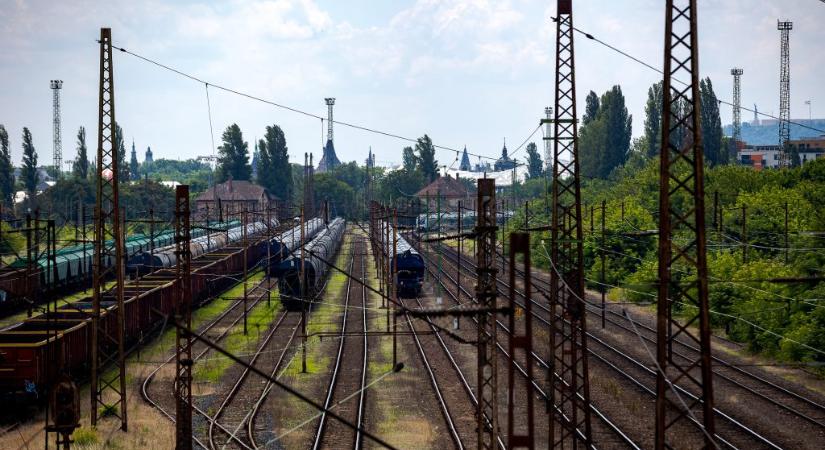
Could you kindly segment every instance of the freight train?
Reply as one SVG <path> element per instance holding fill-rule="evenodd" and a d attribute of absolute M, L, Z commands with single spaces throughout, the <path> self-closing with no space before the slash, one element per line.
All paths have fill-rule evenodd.
<path fill-rule="evenodd" d="M 56 379 L 61 369 L 76 379 L 86 379 L 91 366 L 91 327 L 92 299 L 88 297 L 71 304 L 62 306 L 55 311 L 40 314 L 0 331 L 0 398 L 33 400 L 41 394 L 44 386 Z M 144 339 L 163 325 L 165 316 L 174 312 L 177 289 L 175 267 L 165 267 L 124 285 L 125 344 L 128 349 L 140 345 Z M 225 275 L 242 272 L 245 254 L 247 266 L 253 267 L 266 257 L 268 241 L 260 238 L 265 226 L 262 222 L 251 226 L 258 233 L 248 235 L 250 244 L 246 252 L 235 240 L 222 248 L 203 254 L 192 260 L 191 288 L 193 305 L 197 305 L 230 286 L 234 279 Z M 101 303 L 103 327 L 115 327 L 116 315 L 111 313 L 116 306 L 110 297 L 105 297 Z M 230 237 L 238 234 L 239 226 L 229 230 Z"/>
<path fill-rule="evenodd" d="M 64 294 L 70 289 L 88 285 L 91 281 L 94 249 L 92 244 L 62 247 L 55 252 L 55 263 L 53 268 L 46 256 L 34 260 L 27 280 L 26 258 L 19 258 L 6 267 L 0 269 L 0 314 L 8 313 L 24 303 L 23 299 L 29 292 L 33 298 L 47 298 L 54 293 Z M 174 231 L 164 231 L 152 237 L 142 234 L 136 234 L 127 238 L 124 243 L 124 251 L 127 259 L 144 252 L 149 252 L 151 247 L 160 248 L 174 243 Z M 226 229 L 239 226 L 239 221 L 212 224 L 209 228 Z M 192 238 L 198 238 L 204 235 L 205 231 L 201 229 L 193 229 Z M 109 257 L 104 259 L 103 264 L 108 268 L 114 263 L 113 258 Z M 107 245 L 112 245 L 112 241 L 107 241 Z"/>
<path fill-rule="evenodd" d="M 270 240 L 270 250 L 269 248 L 270 259 L 268 262 L 268 268 L 270 276 L 278 278 L 281 276 L 280 267 L 280 263 L 292 255 L 292 254 L 299 246 L 301 234 L 301 228 L 299 224 L 293 228 Z M 308 220 L 304 225 L 304 241 L 308 241 L 314 238 L 319 232 L 325 228 L 323 220 L 319 218 Z"/>
<path fill-rule="evenodd" d="M 310 299 L 322 289 L 324 277 L 330 269 L 326 261 L 330 261 L 334 258 L 343 239 L 345 227 L 345 221 L 341 218 L 336 218 L 311 241 L 289 257 L 280 262 L 277 270 L 280 275 L 279 284 L 282 304 L 289 310 L 300 310 L 306 306 L 306 299 Z M 303 254 L 303 268 L 305 283 L 301 284 L 301 264 Z"/>
<path fill-rule="evenodd" d="M 388 223 L 382 221 L 381 230 L 383 236 L 390 236 L 389 240 L 384 244 L 384 255 L 393 255 L 389 262 L 390 266 L 390 270 L 397 267 L 396 283 L 398 295 L 404 297 L 416 297 L 421 294 L 426 268 L 423 258 L 407 241 L 399 232 L 396 236 L 397 240 L 395 247 L 393 242 L 394 228 Z"/>
<path fill-rule="evenodd" d="M 127 273 L 134 274 L 138 276 L 142 273 L 147 273 L 160 268 L 174 267 L 177 263 L 176 245 L 172 244 L 152 250 L 143 250 L 136 253 L 127 259 L 126 266 Z M 225 246 L 238 243 L 243 240 L 243 226 L 236 226 L 224 232 L 212 233 L 191 239 L 190 244 L 191 257 L 194 258 Z M 263 221 L 247 224 L 247 236 L 259 235 L 267 230 L 267 226 Z M 274 228 L 278 226 L 278 221 L 273 218 L 270 225 Z"/>

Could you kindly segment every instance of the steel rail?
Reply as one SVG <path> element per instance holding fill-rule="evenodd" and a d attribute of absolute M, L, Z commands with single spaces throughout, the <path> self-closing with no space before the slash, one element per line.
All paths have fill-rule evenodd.
<path fill-rule="evenodd" d="M 782 448 L 765 437 L 740 422 L 728 414 L 715 407 L 714 412 L 730 423 L 736 428 L 742 431 L 768 446 L 775 449 L 780 449 Z M 611 352 L 616 354 L 642 369 L 647 373 L 655 377 L 656 372 L 638 361 L 633 357 L 623 352 L 617 348 L 601 340 L 590 332 L 587 332 L 588 339 L 594 340 Z M 677 385 L 676 387 L 680 393 L 689 396 L 693 401 L 697 398 L 694 394 Z M 533 314 L 543 325 L 550 326 L 550 322 L 546 319 L 534 311 Z M 622 375 L 638 385 L 642 383 L 634 378 L 628 373 L 624 371 L 617 371 Z M 552 314 L 547 307 L 538 302 L 531 300 L 539 308 L 548 314 Z M 717 434 L 716 437 L 723 443 L 732 448 L 736 448 L 732 444 Z M 595 356 L 604 362 L 604 358 L 596 354 L 592 349 L 588 349 L 588 353 Z M 509 289 L 509 285 L 501 280 L 496 280 L 502 285 Z M 691 418 L 691 422 L 698 426 L 702 426 L 696 420 Z M 516 289 L 517 295 L 523 298 L 523 293 Z M 614 364 L 608 364 L 613 370 L 618 369 Z M 567 321 L 558 314 L 553 314 L 557 318 Z M 654 396 L 655 392 L 645 389 L 644 390 Z"/>
<path fill-rule="evenodd" d="M 347 326 L 347 322 L 349 311 L 349 306 L 352 288 L 352 278 L 347 278 L 346 293 L 344 300 L 344 309 L 341 320 L 341 332 L 339 336 L 339 343 L 335 362 L 327 390 L 327 393 L 323 404 L 324 410 L 319 417 L 319 421 L 312 448 L 318 450 L 321 446 L 327 422 L 327 416 L 326 412 L 331 406 L 333 398 L 337 385 L 339 372 L 346 338 Z M 353 251 L 350 263 L 349 272 L 353 274 L 353 270 L 355 263 L 355 254 Z M 355 243 L 351 243 L 350 247 L 351 253 Z M 356 424 L 360 428 L 360 422 Z"/>
<path fill-rule="evenodd" d="M 167 364 L 171 363 L 175 359 L 175 355 L 173 354 L 155 368 L 144 380 L 141 386 L 141 395 L 148 404 L 156 409 L 174 423 L 175 419 L 173 415 L 163 408 L 159 401 L 154 400 L 149 393 L 149 388 L 158 372 Z M 242 305 L 242 301 L 237 301 L 204 327 L 202 333 L 209 331 L 239 306 Z M 223 339 L 236 324 L 242 319 L 243 315 L 239 314 L 222 333 L 215 337 L 217 342 Z M 209 414 L 193 404 L 192 406 L 193 410 L 200 414 L 208 421 L 214 420 Z M 208 347 L 203 349 L 193 360 L 196 361 L 202 358 L 209 351 Z M 205 444 L 193 435 L 193 440 L 203 448 L 208 448 Z M 262 294 L 258 299 L 253 302 L 253 307 L 263 298 Z M 260 284 L 252 290 L 258 289 Z M 230 287 L 223 292 L 230 290 Z M 236 283 L 233 287 L 237 285 L 241 283 Z M 216 298 L 211 301 L 216 301 Z M 222 429 L 222 426 L 218 424 Z"/>

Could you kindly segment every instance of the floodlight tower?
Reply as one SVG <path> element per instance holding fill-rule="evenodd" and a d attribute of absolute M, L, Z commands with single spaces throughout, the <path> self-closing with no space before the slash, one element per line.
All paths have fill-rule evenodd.
<path fill-rule="evenodd" d="M 333 107 L 335 103 L 335 98 L 325 98 L 325 101 L 328 107 L 328 133 L 327 138 L 328 142 L 333 141 Z"/>
<path fill-rule="evenodd" d="M 60 99 L 60 91 L 62 88 L 63 80 L 50 80 L 50 87 L 53 92 L 53 163 L 55 170 L 55 178 L 60 178 L 62 163 L 62 149 L 61 126 Z"/>
<path fill-rule="evenodd" d="M 793 26 L 792 21 L 778 21 L 777 28 L 780 32 L 781 40 L 780 84 L 780 105 L 779 128 L 780 163 L 782 167 L 790 167 L 790 158 L 784 147 L 790 136 L 789 122 L 790 118 L 790 84 L 789 61 L 789 33 Z"/>
<path fill-rule="evenodd" d="M 739 68 L 731 68 L 731 74 L 734 78 L 733 99 L 733 138 L 735 143 L 741 141 L 741 93 L 740 89 L 741 85 L 741 76 L 743 73 L 743 69 Z"/>

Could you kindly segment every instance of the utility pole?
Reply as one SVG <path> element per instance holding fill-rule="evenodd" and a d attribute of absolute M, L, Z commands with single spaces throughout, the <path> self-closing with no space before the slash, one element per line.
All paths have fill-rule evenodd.
<path fill-rule="evenodd" d="M 789 21 L 777 21 L 777 28 L 780 32 L 780 45 L 781 49 L 780 66 L 780 103 L 779 126 L 780 167 L 790 167 L 791 163 L 790 156 L 785 147 L 787 142 L 790 138 L 790 82 L 789 59 L 789 33 L 793 28 L 793 22 Z"/>
<path fill-rule="evenodd" d="M 188 332 L 191 328 L 191 257 L 190 244 L 191 240 L 190 227 L 189 185 L 180 185 L 176 188 L 175 205 L 175 237 L 177 262 L 176 271 L 177 291 L 178 295 L 175 315 L 178 323 L 184 324 L 185 329 L 176 326 L 176 373 L 175 384 L 176 414 L 175 418 L 176 430 L 176 450 L 192 450 L 192 392 L 191 388 L 192 380 L 192 344 L 191 337 Z"/>
<path fill-rule="evenodd" d="M 530 237 L 528 233 L 515 232 L 510 234 L 509 259 L 509 296 L 510 306 L 514 312 L 508 316 L 510 330 L 509 343 L 510 364 L 508 364 L 508 449 L 520 448 L 535 449 L 534 424 L 534 411 L 533 406 L 534 398 L 532 394 L 533 370 L 532 295 L 530 248 Z M 524 388 L 527 393 L 526 417 L 521 417 L 518 424 L 526 424 L 526 432 L 517 433 L 516 428 L 515 412 L 517 400 L 515 394 L 515 363 L 517 350 L 521 351 L 525 367 Z M 518 307 L 515 300 L 515 295 L 517 255 L 522 255 L 524 274 L 523 284 L 525 297 L 524 308 L 524 328 L 520 332 L 516 324 L 516 316 L 515 312 Z"/>
<path fill-rule="evenodd" d="M 62 159 L 62 143 L 61 120 L 60 92 L 62 88 L 63 80 L 50 80 L 50 87 L 53 92 L 53 162 L 56 180 L 61 177 Z"/>
<path fill-rule="evenodd" d="M 248 219 L 247 208 L 245 205 L 242 214 L 242 231 L 243 253 L 243 333 L 246 337 L 248 333 L 248 291 L 247 287 L 248 267 L 248 241 L 247 237 L 248 235 L 247 231 Z"/>
<path fill-rule="evenodd" d="M 496 315 L 482 312 L 478 317 L 477 347 L 477 375 L 478 399 L 476 415 L 478 436 L 477 440 L 479 449 L 494 449 L 498 444 L 499 431 L 498 424 L 497 364 L 496 349 L 497 337 Z M 477 198 L 478 210 L 475 231 L 477 243 L 477 272 L 476 296 L 479 308 L 483 310 L 494 310 L 497 306 L 496 275 L 498 271 L 495 265 L 497 224 L 496 219 L 496 210 L 495 179 L 482 178 L 478 180 Z"/>
<path fill-rule="evenodd" d="M 553 156 L 551 243 L 551 256 L 557 268 L 551 272 L 551 317 L 555 330 L 550 331 L 551 367 L 556 368 L 548 373 L 550 389 L 550 435 L 551 448 L 566 446 L 568 442 L 575 448 L 580 439 L 586 448 L 592 445 L 592 435 L 590 413 L 589 378 L 587 355 L 585 294 L 584 290 L 583 239 L 578 148 L 572 0 L 557 0 L 556 78 Z M 565 319 L 569 324 L 565 326 L 565 321 L 556 319 L 556 314 Z M 553 376 L 554 371 L 560 375 L 559 379 Z M 557 431 L 556 422 L 561 424 Z"/>
<path fill-rule="evenodd" d="M 661 450 L 676 445 L 676 430 L 688 417 L 699 416 L 691 409 L 684 409 L 673 386 L 677 383 L 692 392 L 698 392 L 699 400 L 691 403 L 694 408 L 701 405 L 702 413 L 699 420 L 703 427 L 705 448 L 717 447 L 712 437 L 715 433 L 713 405 L 710 328 L 708 300 L 708 277 L 706 255 L 703 155 L 699 89 L 698 9 L 696 0 L 667 0 L 666 6 L 664 42 L 665 54 L 664 60 L 662 141 L 663 147 L 660 158 L 659 251 L 657 316 L 657 362 L 655 448 Z M 685 361 L 673 356 L 672 343 L 686 339 L 699 343 L 699 352 Z M 682 269 L 695 274 L 694 280 L 673 280 L 670 273 Z M 678 144 L 670 131 L 684 126 L 684 141 Z M 688 87 L 672 85 L 676 79 L 689 82 Z M 681 323 L 675 316 L 675 309 L 686 315 Z M 674 306 L 674 298 L 691 307 Z M 699 369 L 696 375 L 684 376 L 694 369 Z M 671 197 L 685 200 L 671 202 Z M 697 324 L 698 328 L 682 325 Z"/>
<path fill-rule="evenodd" d="M 731 74 L 734 78 L 733 93 L 733 135 L 734 145 L 741 141 L 741 76 L 743 73 L 743 69 L 739 68 L 731 68 Z"/>
<path fill-rule="evenodd" d="M 100 74 L 97 170 L 96 174 L 97 188 L 95 216 L 93 275 L 92 354 L 91 389 L 91 425 L 96 426 L 101 406 L 106 414 L 120 419 L 122 431 L 127 431 L 127 414 L 124 348 L 124 331 L 125 327 L 124 304 L 123 236 L 121 230 L 119 195 L 119 171 L 117 153 L 115 146 L 115 107 L 111 28 L 102 28 L 100 40 Z M 112 274 L 116 280 L 114 292 L 116 307 L 107 312 L 117 318 L 112 322 L 101 320 L 101 304 L 106 281 Z M 106 373 L 106 366 L 117 363 L 117 369 Z M 114 259 L 114 265 L 108 268 L 103 262 L 108 259 Z M 107 326 L 107 322 L 114 323 L 115 327 Z"/>

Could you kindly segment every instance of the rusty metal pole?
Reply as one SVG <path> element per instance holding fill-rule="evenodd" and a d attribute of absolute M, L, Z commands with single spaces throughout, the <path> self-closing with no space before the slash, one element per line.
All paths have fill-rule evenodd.
<path fill-rule="evenodd" d="M 706 448 L 717 447 L 712 438 L 715 434 L 711 362 L 711 351 L 706 252 L 703 158 L 703 150 L 700 107 L 697 20 L 698 12 L 696 0 L 666 0 L 663 94 L 662 149 L 660 157 L 659 251 L 657 318 L 657 362 L 655 448 L 660 450 L 675 445 L 692 445 L 683 441 L 683 434 L 677 435 L 677 428 L 691 416 L 697 416 L 704 429 L 704 444 Z M 684 338 L 699 342 L 699 352 L 686 360 L 672 357 L 671 343 Z M 670 384 L 677 382 L 687 390 L 698 393 L 699 399 L 685 410 Z M 695 279 L 688 281 L 671 279 L 673 270 L 686 270 L 695 274 Z M 675 320 L 672 313 L 676 308 L 684 314 L 683 323 Z M 675 79 L 689 82 L 687 87 L 672 85 Z M 674 298 L 691 307 L 674 306 Z M 695 369 L 699 369 L 696 375 L 684 376 Z M 686 326 L 682 323 L 698 324 L 698 328 Z M 671 198 L 680 198 L 678 202 L 671 202 Z M 693 408 L 702 410 L 701 416 Z"/>
<path fill-rule="evenodd" d="M 398 260 L 397 255 L 398 251 L 398 234 L 397 209 L 393 209 L 393 253 L 392 260 L 393 264 L 392 273 L 392 296 L 393 302 L 392 307 L 394 313 L 398 301 Z M 397 315 L 392 313 L 393 321 L 393 367 L 395 367 L 397 363 Z"/>
<path fill-rule="evenodd" d="M 176 327 L 176 366 L 175 389 L 176 408 L 175 412 L 176 438 L 176 450 L 189 450 L 193 448 L 192 429 L 192 344 L 191 337 L 188 332 L 191 328 L 191 309 L 192 305 L 191 276 L 191 249 L 189 190 L 189 185 L 180 185 L 176 187 L 175 206 L 175 239 L 177 263 L 176 267 L 177 301 L 175 312 L 177 322 L 185 325 L 185 330 L 180 327 Z"/>
<path fill-rule="evenodd" d="M 384 262 L 385 285 L 386 289 L 384 294 L 386 299 L 390 297 L 392 289 L 392 274 L 391 274 L 389 249 L 390 243 L 390 224 L 389 220 L 390 218 L 388 210 L 385 206 L 382 205 L 382 216 L 384 221 L 385 245 L 383 246 Z M 389 302 L 386 302 L 386 331 L 390 332 L 390 307 Z"/>
<path fill-rule="evenodd" d="M 119 165 L 115 146 L 116 130 L 111 28 L 102 28 L 100 42 L 100 78 L 97 165 L 96 179 L 97 187 L 95 218 L 93 273 L 92 356 L 91 385 L 91 424 L 96 427 L 101 406 L 104 413 L 120 418 L 122 431 L 127 431 L 127 415 L 124 340 L 125 324 L 124 305 L 123 237 L 121 230 L 119 195 Z M 102 304 L 106 278 L 112 275 L 116 278 L 115 293 L 115 308 L 105 310 L 107 314 L 115 314 L 114 327 L 106 326 L 107 321 L 102 320 Z M 117 369 L 106 374 L 106 365 L 117 364 Z M 103 263 L 108 260 L 113 260 L 110 267 Z"/>
<path fill-rule="evenodd" d="M 270 274 L 271 254 L 271 241 L 273 237 L 271 214 L 272 208 L 267 204 L 266 216 L 267 238 L 266 244 L 267 256 L 265 270 L 266 281 L 267 308 L 271 307 L 271 283 Z"/>
<path fill-rule="evenodd" d="M 526 417 L 521 416 L 517 422 L 515 415 L 516 408 L 521 409 L 522 405 L 518 405 L 515 397 L 516 359 L 516 351 L 520 349 L 525 365 L 526 377 L 521 377 L 524 381 L 523 389 L 531 394 L 533 378 L 532 303 L 531 291 L 532 287 L 531 278 L 530 241 L 528 233 L 515 232 L 510 234 L 509 259 L 509 292 L 511 313 L 509 315 L 509 344 L 510 364 L 508 364 L 508 449 L 519 448 L 535 449 L 534 422 L 534 411 L 533 407 L 534 395 L 530 394 L 526 395 Z M 516 328 L 516 316 L 515 312 L 518 307 L 515 300 L 516 296 L 515 292 L 517 255 L 521 255 L 523 259 L 524 275 L 524 327 L 521 331 Z M 515 424 L 526 424 L 527 428 L 525 433 L 516 433 Z"/>
<path fill-rule="evenodd" d="M 301 243 L 300 250 L 300 279 L 299 283 L 300 289 L 301 313 L 302 363 L 302 373 L 306 373 L 307 369 L 306 360 L 307 330 L 307 311 L 308 307 L 306 301 L 306 287 L 305 254 L 305 225 L 304 208 L 302 205 L 300 212 L 300 237 Z"/>
<path fill-rule="evenodd" d="M 742 247 L 743 264 L 748 264 L 748 247 L 747 220 L 747 205 L 743 205 L 741 209 L 743 214 L 741 215 L 742 221 L 741 231 Z"/>
<path fill-rule="evenodd" d="M 601 244 L 600 261 L 601 265 L 600 270 L 600 274 L 601 314 L 602 327 L 604 330 L 606 323 L 606 292 L 607 288 L 606 283 L 606 268 L 605 270 L 606 259 L 606 201 L 602 199 L 601 210 Z"/>
<path fill-rule="evenodd" d="M 496 318 L 494 314 L 483 313 L 478 316 L 477 349 L 477 375 L 478 399 L 476 415 L 477 423 L 477 440 L 479 449 L 492 449 L 497 447 L 499 434 L 498 421 L 497 370 L 497 356 L 496 352 L 497 334 Z M 497 308 L 497 285 L 496 276 L 498 271 L 495 264 L 496 252 L 496 237 L 497 229 L 495 183 L 494 179 L 483 178 L 478 180 L 478 190 L 477 195 L 478 211 L 475 231 L 477 243 L 476 249 L 477 272 L 476 296 L 479 308 L 491 310 Z"/>
<path fill-rule="evenodd" d="M 31 281 L 33 266 L 32 230 L 31 226 L 32 220 L 31 214 L 27 212 L 26 219 L 26 227 L 25 231 L 26 235 L 26 256 L 25 287 L 25 294 L 28 301 L 27 313 L 27 317 L 32 317 L 33 313 L 33 308 L 32 295 L 34 290 Z"/>
<path fill-rule="evenodd" d="M 248 336 L 248 291 L 247 287 L 248 267 L 248 254 L 247 225 L 248 218 L 246 205 L 242 212 L 242 231 L 243 253 L 243 330 L 243 334 Z"/>
<path fill-rule="evenodd" d="M 789 262 L 789 209 L 787 200 L 784 204 L 784 248 L 785 246 L 784 253 L 784 260 L 786 264 Z"/>
<path fill-rule="evenodd" d="M 578 142 L 574 53 L 574 30 L 571 0 L 557 0 L 556 79 L 553 154 L 551 248 L 551 258 L 555 266 L 551 273 L 551 318 L 555 328 L 550 333 L 551 362 L 550 381 L 550 447 L 566 446 L 568 441 L 574 449 L 581 443 L 586 447 L 592 447 L 585 305 L 582 209 L 580 187 L 580 167 L 578 155 Z M 553 370 L 559 374 L 557 378 L 552 375 Z M 556 433 L 556 421 L 561 425 Z"/>

